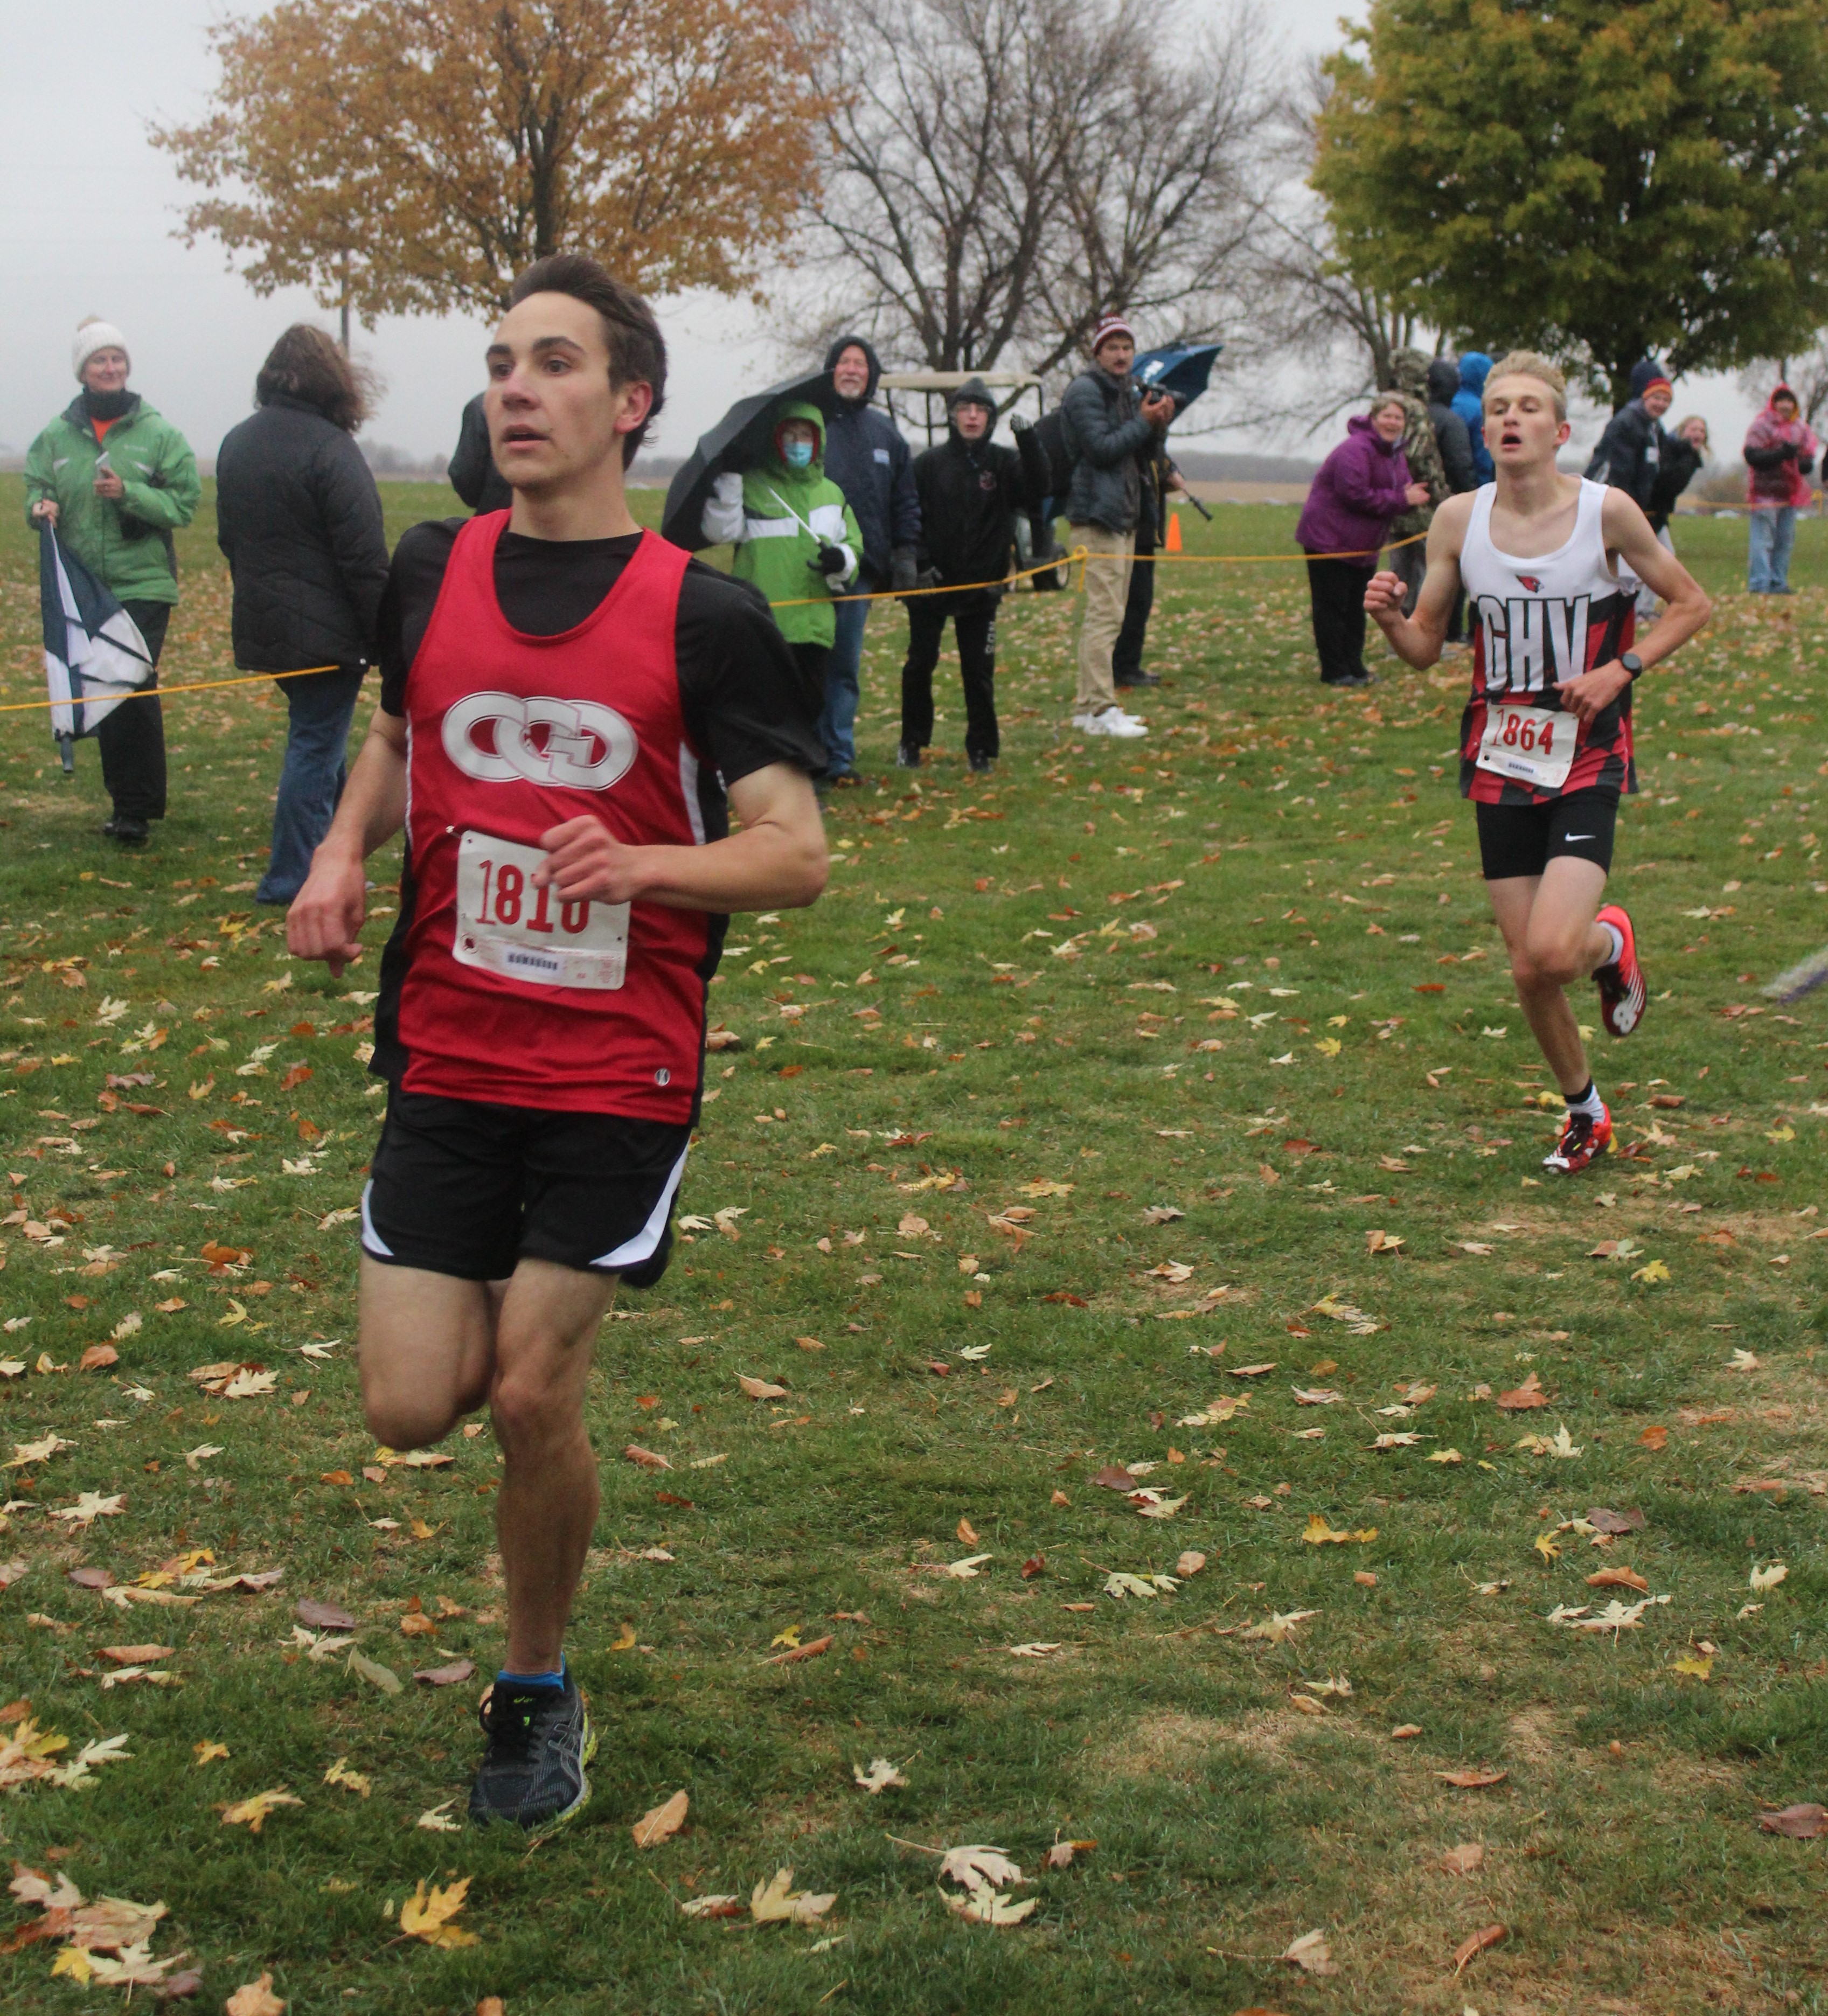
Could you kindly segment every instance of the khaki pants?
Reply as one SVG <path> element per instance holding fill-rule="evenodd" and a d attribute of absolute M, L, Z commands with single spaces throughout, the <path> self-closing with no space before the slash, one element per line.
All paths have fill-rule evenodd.
<path fill-rule="evenodd" d="M 1116 533 L 1096 523 L 1074 524 L 1070 527 L 1074 542 L 1085 547 L 1088 552 L 1078 651 L 1075 713 L 1099 712 L 1117 704 L 1113 680 L 1113 653 L 1125 617 L 1134 554 L 1134 531 Z"/>

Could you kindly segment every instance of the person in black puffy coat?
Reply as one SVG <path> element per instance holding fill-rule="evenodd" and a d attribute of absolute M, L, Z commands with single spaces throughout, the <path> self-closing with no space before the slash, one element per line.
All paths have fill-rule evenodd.
<path fill-rule="evenodd" d="M 919 767 L 934 726 L 933 680 L 948 616 L 954 621 L 966 711 L 965 744 L 970 770 L 986 772 L 997 759 L 1001 747 L 994 692 L 995 619 L 1015 547 L 1017 516 L 1036 506 L 1047 490 L 1047 471 L 1038 447 L 1020 432 L 1014 448 L 992 441 L 997 416 L 996 399 L 981 380 L 973 376 L 949 394 L 948 437 L 913 459 L 913 473 L 920 506 L 919 594 L 909 600 L 909 645 L 901 678 L 901 725 L 897 761 L 902 768 Z"/>
<path fill-rule="evenodd" d="M 366 665 L 374 651 L 376 621 L 389 564 L 379 491 L 354 437 L 366 413 L 365 391 L 348 360 L 327 333 L 301 323 L 286 330 L 267 358 L 255 382 L 256 412 L 225 436 L 217 458 L 218 538 L 233 578 L 232 644 L 238 668 L 275 673 L 329 667 L 278 682 L 290 711 L 287 743 L 274 812 L 271 860 L 256 893 L 257 902 L 289 903 L 305 881 L 313 851 L 326 833 L 344 784 L 348 732 Z"/>
<path fill-rule="evenodd" d="M 485 411 L 485 394 L 478 393 L 463 407 L 459 443 L 447 466 L 447 479 L 461 500 L 478 515 L 512 508 L 513 491 L 495 465 Z"/>

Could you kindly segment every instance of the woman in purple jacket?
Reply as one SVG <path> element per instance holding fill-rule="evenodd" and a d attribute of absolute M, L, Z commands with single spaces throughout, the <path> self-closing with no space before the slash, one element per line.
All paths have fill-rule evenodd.
<path fill-rule="evenodd" d="M 1359 689 L 1372 682 L 1362 658 L 1366 629 L 1364 594 L 1391 521 L 1407 508 L 1429 502 L 1427 486 L 1412 482 L 1402 445 L 1406 419 L 1401 398 L 1381 396 L 1365 416 L 1351 419 L 1346 439 L 1328 455 L 1315 478 L 1296 530 L 1297 542 L 1307 551 L 1314 631 L 1324 685 Z M 1344 553 L 1353 558 L 1319 557 Z"/>

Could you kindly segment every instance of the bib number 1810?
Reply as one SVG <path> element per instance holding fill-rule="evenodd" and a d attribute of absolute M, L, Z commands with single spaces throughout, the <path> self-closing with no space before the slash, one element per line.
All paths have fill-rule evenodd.
<path fill-rule="evenodd" d="M 511 862 L 496 862 L 486 858 L 481 863 L 482 893 L 477 920 L 481 924 L 521 925 L 531 933 L 552 933 L 555 929 L 552 885 L 542 883 L 531 891 L 531 903 L 528 904 L 528 877 L 520 866 Z M 591 906 L 588 900 L 563 902 L 557 905 L 557 928 L 569 935 L 577 936 L 587 930 Z"/>
<path fill-rule="evenodd" d="M 625 977 L 629 907 L 585 899 L 561 901 L 551 885 L 534 880 L 546 858 L 542 850 L 467 830 L 460 840 L 453 956 L 459 963 L 527 984 L 591 989 L 619 989 Z"/>

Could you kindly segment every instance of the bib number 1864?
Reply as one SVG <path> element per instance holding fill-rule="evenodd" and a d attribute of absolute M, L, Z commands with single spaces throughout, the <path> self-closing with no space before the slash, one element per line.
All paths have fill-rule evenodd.
<path fill-rule="evenodd" d="M 619 989 L 625 977 L 629 906 L 588 900 L 561 902 L 550 884 L 536 884 L 533 877 L 546 859 L 543 851 L 467 830 L 460 840 L 454 956 L 458 962 L 528 984 L 583 988 Z"/>
<path fill-rule="evenodd" d="M 1558 788 L 1564 783 L 1573 764 L 1578 738 L 1578 722 L 1573 715 L 1536 707 L 1490 705 L 1477 766 L 1542 787 Z"/>

